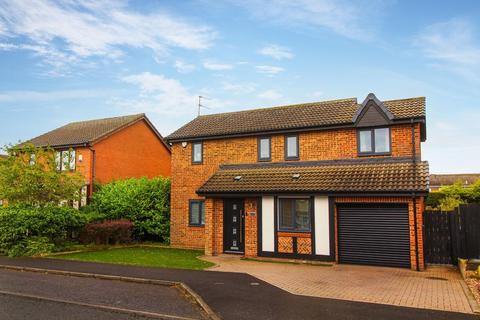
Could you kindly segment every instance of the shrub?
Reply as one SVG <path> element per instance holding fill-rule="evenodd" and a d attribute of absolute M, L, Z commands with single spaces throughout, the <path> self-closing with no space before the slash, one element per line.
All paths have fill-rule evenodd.
<path fill-rule="evenodd" d="M 96 222 L 87 224 L 82 231 L 80 235 L 80 242 L 87 244 L 94 243 L 98 245 L 101 244 L 106 244 L 104 245 L 113 244 L 128 243 L 132 241 L 133 223 L 127 220 L 111 220 L 103 222 Z"/>
<path fill-rule="evenodd" d="M 8 207 L 6 208 L 0 208 L 0 254 L 5 254 L 11 256 L 32 255 L 51 252 L 55 246 L 63 244 L 70 239 L 84 226 L 86 219 L 84 215 L 72 208 L 58 207 L 32 208 L 20 208 Z"/>
<path fill-rule="evenodd" d="M 473 184 L 469 187 L 464 187 L 462 182 L 460 181 L 452 185 L 448 186 L 441 187 L 438 191 L 430 192 L 426 200 L 426 205 L 434 209 L 448 210 L 452 210 L 458 206 L 463 203 L 480 203 L 480 179 Z"/>
<path fill-rule="evenodd" d="M 94 193 L 90 210 L 100 212 L 105 215 L 105 219 L 111 220 L 126 219 L 132 222 L 134 226 L 133 236 L 139 240 L 152 240 L 164 242 L 169 242 L 170 198 L 170 180 L 167 178 L 159 177 L 150 180 L 146 178 L 121 180 L 113 182 L 102 186 Z"/>

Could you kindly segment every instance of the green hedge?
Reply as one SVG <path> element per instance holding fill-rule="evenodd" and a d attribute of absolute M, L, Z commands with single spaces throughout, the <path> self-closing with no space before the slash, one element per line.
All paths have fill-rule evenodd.
<path fill-rule="evenodd" d="M 0 254 L 12 256 L 32 255 L 51 252 L 56 246 L 60 246 L 64 244 L 88 222 L 89 218 L 75 209 L 62 207 L 30 208 L 22 208 L 8 207 L 6 208 L 0 208 Z"/>
<path fill-rule="evenodd" d="M 126 219 L 134 223 L 134 237 L 138 240 L 150 240 L 168 243 L 169 239 L 170 205 L 170 180 L 167 178 L 159 177 L 152 179 L 142 178 L 117 181 L 101 186 L 98 189 L 93 195 L 92 203 L 87 210 L 101 213 L 107 220 Z"/>

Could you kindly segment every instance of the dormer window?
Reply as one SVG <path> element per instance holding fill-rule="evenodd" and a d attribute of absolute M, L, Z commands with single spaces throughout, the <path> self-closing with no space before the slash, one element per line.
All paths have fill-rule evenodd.
<path fill-rule="evenodd" d="M 358 147 L 359 155 L 388 155 L 391 151 L 390 128 L 372 128 L 368 129 L 360 129 L 358 132 Z"/>

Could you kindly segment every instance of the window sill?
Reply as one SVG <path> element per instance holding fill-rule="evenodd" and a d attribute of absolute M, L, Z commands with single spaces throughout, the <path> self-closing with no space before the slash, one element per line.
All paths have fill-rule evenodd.
<path fill-rule="evenodd" d="M 390 152 L 386 152 L 384 153 L 358 153 L 359 158 L 360 157 L 364 157 L 379 156 L 390 156 L 393 154 Z"/>
<path fill-rule="evenodd" d="M 289 230 L 282 229 L 278 229 L 277 232 L 280 233 L 301 233 L 310 234 L 311 232 L 311 230 L 301 230 L 303 231 L 293 230 L 289 229 Z"/>
<path fill-rule="evenodd" d="M 285 158 L 285 161 L 297 161 L 301 159 L 298 157 L 291 157 L 289 158 Z"/>
<path fill-rule="evenodd" d="M 206 226 L 204 225 L 200 225 L 190 224 L 187 226 L 197 228 L 203 228 Z"/>
<path fill-rule="evenodd" d="M 264 159 L 257 159 L 257 162 L 271 162 L 271 158 L 266 158 Z"/>

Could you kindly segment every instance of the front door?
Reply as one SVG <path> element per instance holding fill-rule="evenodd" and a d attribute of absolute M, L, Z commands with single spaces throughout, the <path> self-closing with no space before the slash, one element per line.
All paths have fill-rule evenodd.
<path fill-rule="evenodd" d="M 244 253 L 244 231 L 245 227 L 244 220 L 244 203 L 243 199 L 225 199 L 224 202 L 224 252 L 237 253 Z"/>

